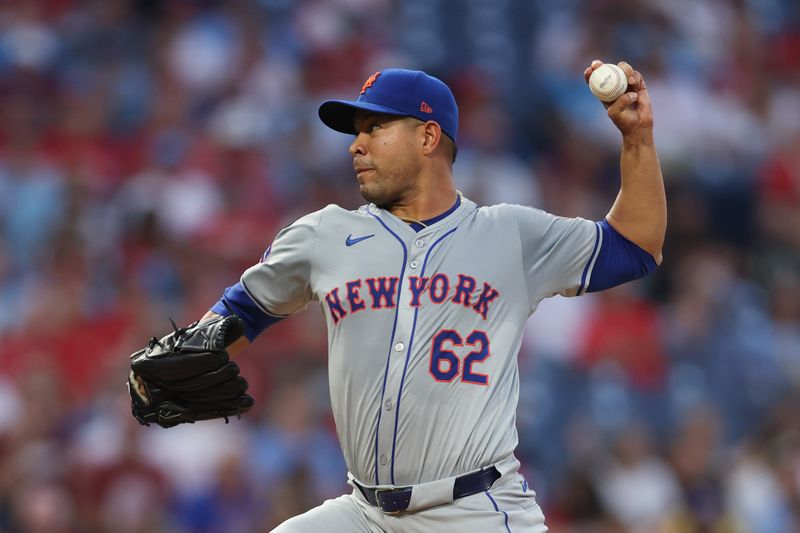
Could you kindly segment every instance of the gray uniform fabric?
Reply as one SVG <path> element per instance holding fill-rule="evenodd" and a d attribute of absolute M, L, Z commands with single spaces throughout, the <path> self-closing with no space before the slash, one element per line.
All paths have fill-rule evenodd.
<path fill-rule="evenodd" d="M 533 208 L 505 204 L 481 208 L 465 197 L 452 214 L 418 232 L 392 214 L 371 204 L 351 212 L 333 204 L 302 218 L 279 233 L 261 263 L 247 269 L 240 281 L 253 300 L 267 313 L 279 316 L 295 314 L 314 301 L 320 304 L 328 326 L 330 393 L 338 436 L 352 478 L 367 486 L 409 486 L 454 476 L 513 458 L 518 440 L 514 422 L 519 390 L 517 359 L 524 323 L 542 299 L 557 294 L 570 296 L 582 293 L 588 285 L 601 234 L 593 221 L 558 217 Z"/>

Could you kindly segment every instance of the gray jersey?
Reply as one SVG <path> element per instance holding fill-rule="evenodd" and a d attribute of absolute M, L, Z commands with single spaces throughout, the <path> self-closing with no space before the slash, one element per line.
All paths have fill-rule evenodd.
<path fill-rule="evenodd" d="M 411 485 L 456 475 L 490 465 L 510 456 L 517 445 L 515 418 L 519 386 L 517 360 L 524 323 L 542 299 L 556 294 L 579 295 L 588 285 L 601 234 L 593 221 L 553 216 L 537 209 L 513 205 L 480 207 L 465 198 L 452 214 L 418 232 L 393 215 L 372 205 L 351 212 L 333 204 L 304 217 L 279 233 L 261 263 L 245 271 L 241 282 L 251 297 L 267 314 L 292 315 L 318 300 L 328 323 L 330 397 L 339 439 L 350 473 L 364 485 Z"/>

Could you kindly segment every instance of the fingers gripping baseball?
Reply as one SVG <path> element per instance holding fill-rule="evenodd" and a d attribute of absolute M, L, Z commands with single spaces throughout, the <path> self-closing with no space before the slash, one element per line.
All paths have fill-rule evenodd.
<path fill-rule="evenodd" d="M 641 131 L 653 128 L 653 118 L 649 95 L 645 82 L 640 72 L 635 70 L 631 65 L 623 61 L 616 64 L 626 75 L 627 91 L 612 101 L 603 103 L 609 117 L 624 136 L 633 135 Z M 591 65 L 584 72 L 585 79 L 588 83 L 593 72 L 602 66 L 603 62 L 599 60 L 594 60 Z"/>

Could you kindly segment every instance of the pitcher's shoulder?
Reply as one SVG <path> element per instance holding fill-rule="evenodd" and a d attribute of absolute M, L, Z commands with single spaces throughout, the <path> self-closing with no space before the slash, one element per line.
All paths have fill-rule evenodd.
<path fill-rule="evenodd" d="M 493 205 L 479 207 L 476 212 L 476 216 L 483 219 L 496 222 L 505 221 L 516 221 L 522 218 L 540 217 L 548 217 L 546 212 L 538 208 L 516 204 L 502 203 Z"/>
<path fill-rule="evenodd" d="M 376 209 L 371 205 L 363 205 L 353 209 L 349 209 L 336 204 L 329 204 L 318 211 L 318 212 L 322 218 L 337 218 L 335 217 L 354 219 L 370 217 L 370 213 Z"/>
<path fill-rule="evenodd" d="M 370 214 L 369 206 L 363 206 L 356 209 L 348 209 L 336 204 L 329 204 L 316 212 L 317 220 L 317 233 L 322 234 L 324 236 L 337 235 L 342 232 L 348 232 L 359 231 L 374 224 L 374 219 Z"/>
<path fill-rule="evenodd" d="M 368 206 L 363 206 L 356 209 L 348 209 L 336 204 L 328 204 L 320 209 L 306 214 L 298 218 L 295 223 L 309 223 L 315 225 L 319 225 L 337 221 L 338 220 L 355 220 L 362 219 L 369 216 Z"/>

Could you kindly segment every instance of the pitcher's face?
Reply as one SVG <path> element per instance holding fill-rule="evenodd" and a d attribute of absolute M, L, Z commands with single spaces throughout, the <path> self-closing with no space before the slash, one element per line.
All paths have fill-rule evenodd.
<path fill-rule="evenodd" d="M 349 152 L 353 157 L 353 163 L 361 194 L 367 201 L 382 207 L 393 205 L 416 189 L 423 157 L 420 144 L 419 129 L 424 123 L 414 118 L 358 111 L 354 120 L 356 135 L 349 148 Z"/>

